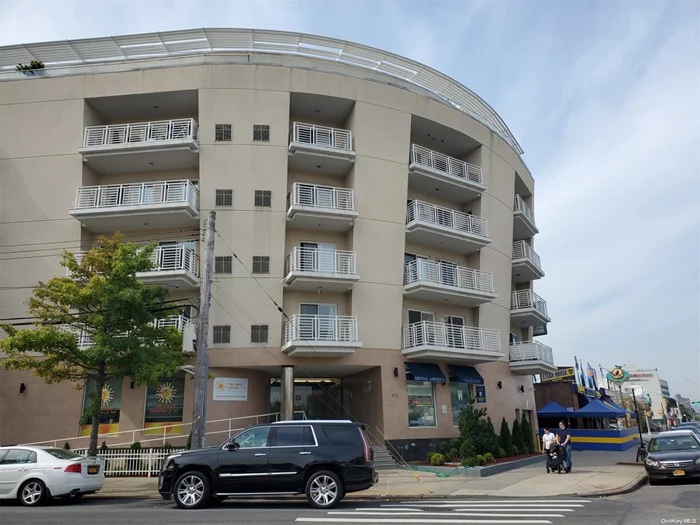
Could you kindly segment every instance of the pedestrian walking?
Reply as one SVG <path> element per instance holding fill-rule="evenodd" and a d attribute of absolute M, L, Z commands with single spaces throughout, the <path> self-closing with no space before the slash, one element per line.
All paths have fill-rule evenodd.
<path fill-rule="evenodd" d="M 566 426 L 565 421 L 560 421 L 559 425 L 559 429 L 557 433 L 557 441 L 562 447 L 565 451 L 566 459 L 566 467 L 565 472 L 570 474 L 572 466 L 572 446 L 570 430 Z"/>
<path fill-rule="evenodd" d="M 548 428 L 544 428 L 544 432 L 542 438 L 542 445 L 543 453 L 550 455 L 550 448 L 552 444 L 556 441 L 556 435 L 549 430 Z"/>

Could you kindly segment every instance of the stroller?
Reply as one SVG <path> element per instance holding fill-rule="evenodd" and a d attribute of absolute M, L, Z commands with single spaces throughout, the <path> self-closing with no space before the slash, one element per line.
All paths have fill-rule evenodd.
<path fill-rule="evenodd" d="M 563 448 L 557 443 L 553 443 L 550 447 L 549 453 L 546 464 L 547 473 L 556 472 L 560 475 L 565 468 L 564 464 L 565 460 L 565 452 Z"/>

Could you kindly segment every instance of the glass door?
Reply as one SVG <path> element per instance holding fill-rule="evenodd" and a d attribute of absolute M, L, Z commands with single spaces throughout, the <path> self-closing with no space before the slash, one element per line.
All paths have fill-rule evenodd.
<path fill-rule="evenodd" d="M 413 310 L 408 310 L 408 319 L 409 323 L 412 327 L 411 332 L 412 337 L 414 340 L 414 345 L 418 345 L 434 343 L 436 339 L 436 328 L 434 322 L 434 314 L 431 312 L 425 312 Z"/>
<path fill-rule="evenodd" d="M 300 311 L 301 316 L 300 323 L 300 334 L 303 339 L 314 340 L 335 340 L 337 329 L 336 325 L 337 319 L 337 309 L 336 305 L 300 304 Z"/>
<path fill-rule="evenodd" d="M 312 272 L 317 272 L 317 253 L 318 247 L 317 243 L 301 242 L 300 247 L 301 250 L 299 263 L 301 271 Z"/>
<path fill-rule="evenodd" d="M 447 316 L 443 319 L 445 320 L 447 345 L 452 348 L 465 348 L 464 333 L 464 320 L 462 317 L 452 316 Z"/>

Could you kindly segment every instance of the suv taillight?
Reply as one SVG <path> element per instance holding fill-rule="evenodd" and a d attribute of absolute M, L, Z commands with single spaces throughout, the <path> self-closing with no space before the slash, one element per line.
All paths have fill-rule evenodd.
<path fill-rule="evenodd" d="M 363 440 L 364 446 L 364 461 L 367 463 L 371 461 L 371 448 L 368 440 L 365 434 L 361 428 L 359 430 Z"/>
<path fill-rule="evenodd" d="M 79 463 L 75 463 L 67 466 L 64 470 L 65 473 L 81 473 L 81 464 Z"/>

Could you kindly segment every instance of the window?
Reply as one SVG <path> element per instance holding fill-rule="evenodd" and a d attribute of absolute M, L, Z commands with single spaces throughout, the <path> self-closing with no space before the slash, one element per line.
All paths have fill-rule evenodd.
<path fill-rule="evenodd" d="M 406 381 L 408 398 L 408 411 L 409 427 L 437 427 L 435 404 L 434 386 L 432 382 L 416 381 Z"/>
<path fill-rule="evenodd" d="M 324 425 L 322 428 L 329 442 L 336 446 L 363 445 L 361 430 L 359 427 L 353 425 L 341 424 L 339 425 Z"/>
<path fill-rule="evenodd" d="M 69 450 L 56 448 L 48 448 L 43 450 L 44 451 L 59 459 L 66 460 L 79 460 L 83 457 Z"/>
<path fill-rule="evenodd" d="M 231 124 L 215 124 L 215 141 L 232 141 L 232 128 Z"/>
<path fill-rule="evenodd" d="M 450 387 L 451 405 L 453 426 L 458 427 L 462 411 L 467 408 L 470 400 L 474 398 L 474 385 L 460 382 L 454 382 L 450 381 Z"/>
<path fill-rule="evenodd" d="M 257 124 L 253 126 L 253 141 L 262 141 L 269 142 L 270 138 L 270 129 L 269 125 L 259 125 Z"/>
<path fill-rule="evenodd" d="M 11 465 L 20 464 L 37 463 L 37 457 L 36 453 L 30 450 L 22 449 L 10 449 L 7 453 L 3 459 L 0 463 L 0 465 Z"/>
<path fill-rule="evenodd" d="M 293 426 L 281 425 L 276 428 L 275 446 L 284 447 L 314 446 L 316 445 L 311 428 L 310 426 L 306 425 Z"/>
<path fill-rule="evenodd" d="M 231 342 L 231 325 L 220 325 L 213 327 L 213 344 L 227 344 Z"/>
<path fill-rule="evenodd" d="M 268 325 L 251 325 L 251 343 L 268 343 Z"/>
<path fill-rule="evenodd" d="M 257 427 L 242 432 L 234 438 L 234 442 L 238 444 L 240 448 L 262 448 L 268 446 L 269 427 Z"/>
<path fill-rule="evenodd" d="M 269 260 L 270 260 L 269 256 L 253 256 L 253 263 L 252 274 L 269 274 Z"/>
<path fill-rule="evenodd" d="M 271 191 L 267 190 L 255 190 L 255 194 L 254 207 L 271 207 Z"/>
<path fill-rule="evenodd" d="M 216 189 L 216 195 L 215 206 L 232 206 L 233 193 L 233 189 Z"/>
<path fill-rule="evenodd" d="M 217 274 L 232 274 L 232 256 L 215 256 L 215 263 L 214 272 Z"/>

